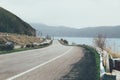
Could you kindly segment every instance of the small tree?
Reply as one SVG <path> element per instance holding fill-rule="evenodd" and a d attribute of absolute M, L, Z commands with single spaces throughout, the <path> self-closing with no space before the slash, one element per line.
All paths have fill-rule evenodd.
<path fill-rule="evenodd" d="M 95 46 L 96 46 L 102 49 L 103 51 L 106 45 L 106 37 L 104 35 L 100 34 L 95 38 L 94 37 L 94 42 Z"/>

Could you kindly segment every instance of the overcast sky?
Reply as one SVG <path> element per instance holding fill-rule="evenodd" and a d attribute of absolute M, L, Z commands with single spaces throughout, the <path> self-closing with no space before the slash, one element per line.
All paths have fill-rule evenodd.
<path fill-rule="evenodd" d="M 79 28 L 86 27 L 103 26 L 107 26 L 120 25 L 120 0 L 0 0 L 0 6 L 12 12 L 21 18 L 25 21 L 30 23 L 31 22 L 38 23 L 42 23 L 53 26 L 61 26 L 61 25 L 73 27 Z"/>

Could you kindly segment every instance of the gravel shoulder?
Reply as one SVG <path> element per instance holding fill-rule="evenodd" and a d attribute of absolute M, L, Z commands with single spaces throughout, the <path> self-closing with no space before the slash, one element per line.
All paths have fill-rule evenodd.
<path fill-rule="evenodd" d="M 73 65 L 72 69 L 71 70 L 67 75 L 63 76 L 60 80 L 97 80 L 95 79 L 96 77 L 95 76 L 96 72 L 95 74 L 96 70 L 95 72 L 96 68 L 95 64 L 96 66 L 93 54 L 88 51 L 84 49 L 83 51 L 84 55 L 84 57 L 82 57 L 79 61 L 74 64 Z"/>

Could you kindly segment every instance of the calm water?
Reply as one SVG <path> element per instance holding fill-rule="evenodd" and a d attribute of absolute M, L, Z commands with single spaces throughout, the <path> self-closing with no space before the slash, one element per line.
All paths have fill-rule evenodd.
<path fill-rule="evenodd" d="M 93 43 L 93 38 L 88 38 L 74 37 L 55 37 L 55 39 L 61 39 L 62 38 L 70 42 L 69 43 L 69 44 L 76 43 L 76 44 L 80 44 L 93 45 L 91 46 L 95 45 Z M 107 46 L 111 47 L 112 49 L 113 50 L 117 52 L 120 52 L 120 38 L 107 38 L 106 43 L 107 41 Z"/>

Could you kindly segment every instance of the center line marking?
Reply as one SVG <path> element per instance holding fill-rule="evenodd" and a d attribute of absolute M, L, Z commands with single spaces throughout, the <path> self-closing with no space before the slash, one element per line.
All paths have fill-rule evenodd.
<path fill-rule="evenodd" d="M 58 56 L 52 59 L 41 64 L 26 71 L 16 75 L 5 80 L 12 80 L 21 76 L 34 70 L 47 64 L 61 57 L 65 55 L 73 49 L 73 47 L 71 48 L 61 55 Z"/>

